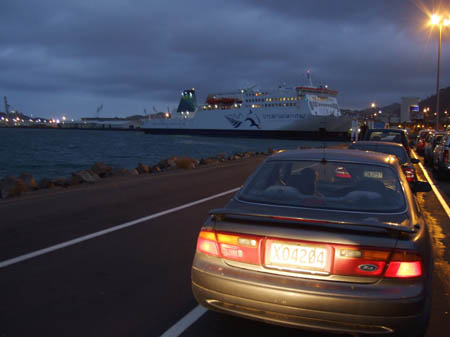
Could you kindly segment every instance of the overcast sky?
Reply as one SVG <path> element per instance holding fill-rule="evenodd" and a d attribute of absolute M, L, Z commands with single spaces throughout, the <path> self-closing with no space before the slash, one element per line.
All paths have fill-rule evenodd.
<path fill-rule="evenodd" d="M 401 96 L 429 97 L 436 89 L 438 30 L 425 27 L 429 13 L 440 6 L 437 1 L 381 0 L 316 0 L 199 0 L 0 0 L 0 95 L 8 97 L 10 105 L 28 115 L 47 117 L 67 116 L 71 118 L 95 116 L 97 107 L 103 104 L 102 117 L 125 116 L 147 112 L 177 108 L 181 90 L 194 87 L 202 103 L 208 93 L 226 91 L 258 85 L 261 89 L 283 84 L 304 84 L 306 70 L 312 70 L 314 84 L 326 84 L 339 91 L 338 100 L 341 108 L 366 108 L 372 100 L 381 106 L 400 101 Z M 441 61 L 441 87 L 450 86 L 450 27 L 444 31 Z M 1 101 L 0 111 L 5 111 Z"/>

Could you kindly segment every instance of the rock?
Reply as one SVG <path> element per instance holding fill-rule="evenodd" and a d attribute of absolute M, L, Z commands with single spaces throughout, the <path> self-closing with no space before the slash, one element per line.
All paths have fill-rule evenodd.
<path fill-rule="evenodd" d="M 1 180 L 0 181 L 0 198 L 4 199 L 7 198 L 19 196 L 26 191 L 26 187 L 24 183 L 19 179 L 15 177 L 11 176 L 7 176 L 7 177 Z"/>
<path fill-rule="evenodd" d="M 103 178 L 112 175 L 112 170 L 114 169 L 110 166 L 102 162 L 97 162 L 92 166 L 91 170 L 95 173 L 100 177 Z"/>
<path fill-rule="evenodd" d="M 226 155 L 225 153 L 221 153 L 217 155 L 216 158 L 218 161 L 223 162 L 225 161 Z"/>
<path fill-rule="evenodd" d="M 65 187 L 69 186 L 69 181 L 64 177 L 59 177 L 55 179 L 54 178 L 53 182 L 55 186 Z"/>
<path fill-rule="evenodd" d="M 167 160 L 168 168 L 171 169 L 175 169 L 177 166 L 176 161 L 178 160 L 177 157 L 172 157 L 168 159 Z"/>
<path fill-rule="evenodd" d="M 24 173 L 23 173 L 17 178 L 23 182 L 27 190 L 32 191 L 30 190 L 35 190 L 37 189 L 37 185 L 35 180 L 31 174 L 26 172 Z"/>
<path fill-rule="evenodd" d="M 208 158 L 203 160 L 203 165 L 208 165 L 215 164 L 219 163 L 219 160 L 215 158 Z"/>
<path fill-rule="evenodd" d="M 44 178 L 39 181 L 38 186 L 39 189 L 43 189 L 54 188 L 55 186 L 55 185 L 52 179 Z"/>
<path fill-rule="evenodd" d="M 161 160 L 157 165 L 161 170 L 174 169 L 177 167 L 176 164 L 177 157 L 173 157 L 163 160 Z"/>
<path fill-rule="evenodd" d="M 128 174 L 128 170 L 125 168 L 113 168 L 111 172 L 111 175 L 114 176 L 124 176 Z"/>
<path fill-rule="evenodd" d="M 273 149 L 274 148 L 269 147 L 267 152 L 268 152 L 269 155 L 273 154 L 277 151 Z"/>
<path fill-rule="evenodd" d="M 81 179 L 82 183 L 93 183 L 97 182 L 100 178 L 94 171 L 90 170 L 81 170 L 83 171 L 79 171 L 72 174 L 73 177 L 76 177 Z"/>
<path fill-rule="evenodd" d="M 137 176 L 139 175 L 139 171 L 138 173 L 137 169 L 132 169 L 128 170 L 127 176 L 128 175 L 133 176 Z"/>
<path fill-rule="evenodd" d="M 147 174 L 151 172 L 151 168 L 147 165 L 140 163 L 138 163 L 138 167 L 136 169 L 139 173 L 140 174 Z"/>
<path fill-rule="evenodd" d="M 186 157 L 182 157 L 176 160 L 176 166 L 177 168 L 188 169 L 192 169 L 196 168 L 196 163 L 197 161 L 193 158 Z"/>
<path fill-rule="evenodd" d="M 156 165 L 151 168 L 152 172 L 157 173 L 163 172 L 162 171 L 162 169 L 157 165 Z"/>
<path fill-rule="evenodd" d="M 83 179 L 78 175 L 73 175 L 70 179 L 66 180 L 68 186 L 73 186 L 78 185 L 83 183 Z"/>

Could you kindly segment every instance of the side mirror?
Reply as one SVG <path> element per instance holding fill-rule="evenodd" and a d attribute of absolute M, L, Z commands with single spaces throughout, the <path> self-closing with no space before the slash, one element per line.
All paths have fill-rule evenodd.
<path fill-rule="evenodd" d="M 420 161 L 420 160 L 415 158 L 411 158 L 411 162 L 414 164 L 418 164 Z"/>
<path fill-rule="evenodd" d="M 422 181 L 418 181 L 411 185 L 413 193 L 422 192 L 429 192 L 432 190 L 431 186 L 428 182 Z"/>

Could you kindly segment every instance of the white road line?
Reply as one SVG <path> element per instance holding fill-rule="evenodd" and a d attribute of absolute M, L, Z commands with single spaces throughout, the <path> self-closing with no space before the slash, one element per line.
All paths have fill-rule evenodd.
<path fill-rule="evenodd" d="M 170 328 L 163 334 L 159 337 L 177 337 L 179 336 L 196 321 L 204 314 L 207 312 L 207 309 L 199 305 L 198 305 L 180 320 Z"/>
<path fill-rule="evenodd" d="M 430 184 L 432 189 L 447 215 L 450 219 L 450 209 L 445 200 L 435 185 L 433 181 L 429 175 L 426 169 L 420 161 L 419 165 L 423 172 L 425 177 L 428 181 Z M 412 153 L 413 153 L 415 158 L 418 159 L 417 155 L 413 150 Z"/>
<path fill-rule="evenodd" d="M 194 206 L 201 203 L 233 193 L 239 190 L 241 188 L 235 188 L 230 190 L 183 205 L 157 213 L 119 225 L 71 240 L 23 255 L 0 262 L 0 269 L 29 259 L 55 251 L 63 248 L 77 244 L 81 242 L 95 238 L 116 231 L 156 218 L 190 207 Z"/>

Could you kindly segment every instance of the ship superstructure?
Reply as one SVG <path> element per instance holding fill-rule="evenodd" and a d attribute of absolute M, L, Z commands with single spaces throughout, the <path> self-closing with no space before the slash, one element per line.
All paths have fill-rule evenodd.
<path fill-rule="evenodd" d="M 352 121 L 346 117 L 342 116 L 336 97 L 338 92 L 330 89 L 326 86 L 315 87 L 311 84 L 302 86 L 280 86 L 276 88 L 263 90 L 252 88 L 242 89 L 225 93 L 208 94 L 204 104 L 198 105 L 195 89 L 183 90 L 178 108 L 164 118 L 145 121 L 143 127 L 149 133 L 161 133 L 184 134 L 259 136 L 291 138 L 307 138 L 311 136 L 335 136 L 346 137 Z"/>

